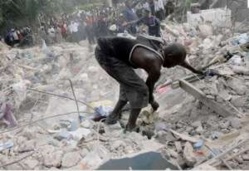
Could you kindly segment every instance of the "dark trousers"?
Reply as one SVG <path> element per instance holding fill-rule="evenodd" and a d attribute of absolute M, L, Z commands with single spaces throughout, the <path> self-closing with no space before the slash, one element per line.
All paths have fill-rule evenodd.
<path fill-rule="evenodd" d="M 165 17 L 165 13 L 163 9 L 161 9 L 161 10 L 156 12 L 156 16 L 161 22 Z"/>
<path fill-rule="evenodd" d="M 129 102 L 132 109 L 142 108 L 147 106 L 149 102 L 149 93 L 148 88 L 144 81 L 136 74 L 134 70 L 131 66 L 115 57 L 107 55 L 98 47 L 97 47 L 95 51 L 95 55 L 96 59 L 102 68 L 112 77 L 120 84 L 120 93 L 119 100 Z"/>

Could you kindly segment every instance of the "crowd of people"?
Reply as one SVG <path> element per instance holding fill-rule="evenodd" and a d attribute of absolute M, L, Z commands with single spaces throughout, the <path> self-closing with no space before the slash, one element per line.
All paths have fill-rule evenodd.
<path fill-rule="evenodd" d="M 105 6 L 97 7 L 87 11 L 78 11 L 69 15 L 65 14 L 58 18 L 50 18 L 49 20 L 45 20 L 40 23 L 39 34 L 42 39 L 48 44 L 58 43 L 63 41 L 76 42 L 78 43 L 83 40 L 88 40 L 90 45 L 95 44 L 98 37 L 102 37 L 110 35 L 115 35 L 126 32 L 132 35 L 135 35 L 139 33 L 146 33 L 152 36 L 160 37 L 160 22 L 173 12 L 174 6 L 174 0 L 127 0 L 123 2 L 115 4 L 114 7 L 109 7 Z M 31 34 L 31 29 L 27 27 L 20 29 L 11 29 L 4 38 L 5 41 L 8 45 L 13 46 L 20 43 L 30 44 L 33 42 Z M 147 31 L 143 26 L 147 26 Z"/>
<path fill-rule="evenodd" d="M 29 46 L 33 45 L 33 42 L 32 31 L 30 27 L 25 27 L 21 28 L 13 28 L 9 30 L 5 36 L 0 38 L 1 40 L 2 41 L 3 41 L 8 45 L 12 47 L 16 45 L 23 46 L 25 45 Z"/>
<path fill-rule="evenodd" d="M 133 1 L 127 0 L 123 3 L 119 3 L 114 7 L 108 7 L 104 6 L 95 8 L 88 11 L 79 11 L 71 15 L 63 15 L 61 19 L 57 20 L 53 18 L 47 22 L 43 22 L 40 29 L 42 37 L 48 44 L 52 43 L 59 42 L 64 39 L 64 40 L 72 42 L 79 42 L 83 40 L 88 40 L 89 44 L 96 44 L 96 38 L 111 35 L 115 35 L 119 33 L 127 32 L 130 34 L 135 35 L 139 33 L 145 32 L 152 36 L 160 37 L 160 22 L 173 12 L 174 6 L 174 0 L 137 0 Z M 141 28 L 142 25 L 147 26 L 149 30 L 141 29 Z"/>

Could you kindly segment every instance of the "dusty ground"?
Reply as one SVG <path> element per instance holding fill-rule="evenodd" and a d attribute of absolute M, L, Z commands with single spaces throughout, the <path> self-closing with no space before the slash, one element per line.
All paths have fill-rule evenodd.
<path fill-rule="evenodd" d="M 237 112 L 234 116 L 221 116 L 205 106 L 192 96 L 180 89 L 173 89 L 169 86 L 163 91 L 155 91 L 157 99 L 160 104 L 160 110 L 152 116 L 147 114 L 150 109 L 145 109 L 140 116 L 138 123 L 141 127 L 141 133 L 132 133 L 124 134 L 120 124 L 109 127 L 101 123 L 92 122 L 91 117 L 95 114 L 92 108 L 102 106 L 112 108 L 118 96 L 118 84 L 99 67 L 95 60 L 93 52 L 89 51 L 86 41 L 79 44 L 64 43 L 52 46 L 47 49 L 43 47 L 34 47 L 26 50 L 1 48 L 1 107 L 0 162 L 0 168 L 17 170 L 28 169 L 94 169 L 108 159 L 129 156 L 147 151 L 160 151 L 166 158 L 183 168 L 192 168 L 204 162 L 219 169 L 224 166 L 218 164 L 208 163 L 210 159 L 222 153 L 242 140 L 248 139 L 248 93 L 248 53 L 238 57 L 242 59 L 239 64 L 232 60 L 228 64 L 215 67 L 227 77 L 210 77 L 193 84 L 199 88 L 208 96 L 222 105 L 226 105 Z M 222 48 L 217 48 L 222 39 L 218 35 L 205 38 L 195 37 L 189 41 L 181 40 L 189 45 L 190 52 L 189 59 L 194 66 L 201 66 L 206 64 L 218 54 L 222 54 L 224 49 L 231 47 L 230 43 Z M 249 155 L 246 144 L 242 147 L 235 147 L 229 155 L 223 157 L 233 169 L 244 169 L 248 167 Z M 162 85 L 167 79 L 176 80 L 189 74 L 190 72 L 179 67 L 168 70 L 163 69 L 161 78 L 157 85 Z M 72 80 L 73 86 L 79 107 L 79 112 L 82 122 L 78 125 L 78 113 L 71 86 L 68 79 Z M 10 128 L 11 124 L 7 122 L 9 118 L 4 118 L 4 115 L 15 116 L 17 123 L 16 127 Z M 127 122 L 128 113 L 124 112 L 122 122 Z M 230 160 L 226 159 L 241 152 L 243 152 Z M 197 149 L 196 142 L 200 143 L 200 139 L 202 145 Z M 55 96 L 47 93 L 51 93 L 62 96 Z M 11 110 L 6 109 L 9 104 Z M 142 73 L 142 77 L 147 76 Z M 150 135 L 148 140 L 148 131 Z"/>

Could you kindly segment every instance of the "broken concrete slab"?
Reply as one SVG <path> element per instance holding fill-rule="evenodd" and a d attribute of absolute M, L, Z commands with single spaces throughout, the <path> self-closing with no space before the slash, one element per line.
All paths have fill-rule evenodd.
<path fill-rule="evenodd" d="M 29 140 L 31 141 L 27 141 L 19 145 L 17 149 L 16 147 L 17 152 L 20 153 L 24 153 L 28 152 L 33 151 L 36 149 L 36 141 L 34 140 Z"/>
<path fill-rule="evenodd" d="M 244 154 L 243 156 L 242 154 L 242 159 L 245 161 L 249 161 L 249 154 Z"/>
<path fill-rule="evenodd" d="M 232 97 L 228 92 L 227 90 L 221 90 L 218 95 L 219 96 L 225 100 L 228 101 L 232 99 Z"/>
<path fill-rule="evenodd" d="M 72 152 L 64 154 L 63 158 L 62 159 L 62 167 L 65 168 L 70 168 L 77 165 L 82 159 L 82 158 L 79 152 Z"/>
<path fill-rule="evenodd" d="M 213 27 L 210 25 L 204 24 L 200 24 L 199 26 L 198 24 L 198 28 L 200 31 L 200 36 L 205 39 L 206 38 L 213 35 Z M 211 43 L 211 40 L 210 41 Z"/>
<path fill-rule="evenodd" d="M 177 159 L 179 154 L 174 150 L 173 149 L 169 149 L 167 150 L 170 156 L 171 157 L 175 159 Z"/>
<path fill-rule="evenodd" d="M 44 158 L 43 164 L 44 166 L 49 168 L 53 167 L 60 168 L 62 164 L 63 151 L 58 151 L 54 152 L 50 152 L 43 154 L 43 160 Z"/>
<path fill-rule="evenodd" d="M 236 107 L 243 107 L 247 105 L 248 103 L 248 99 L 249 101 L 248 97 L 244 96 L 233 96 L 231 100 L 231 103 Z"/>
<path fill-rule="evenodd" d="M 4 167 L 8 170 L 24 170 L 24 168 L 25 167 L 21 166 L 21 164 L 15 163 L 15 164 L 7 166 L 8 167 Z"/>
<path fill-rule="evenodd" d="M 236 117 L 231 117 L 233 118 L 229 118 L 230 123 L 231 127 L 235 129 L 239 129 L 243 127 L 242 126 L 241 119 L 240 119 Z"/>
<path fill-rule="evenodd" d="M 196 121 L 192 123 L 191 122 L 191 126 L 195 127 L 193 128 L 197 128 L 201 126 L 202 126 L 202 122 L 198 120 Z"/>
<path fill-rule="evenodd" d="M 216 112 L 222 116 L 232 116 L 237 114 L 233 111 L 227 110 L 227 108 L 223 106 L 222 106 L 213 100 L 208 98 L 207 97 L 201 90 L 193 86 L 193 85 L 186 81 L 182 79 L 180 81 L 180 87 L 195 97 L 212 110 Z"/>
<path fill-rule="evenodd" d="M 228 128 L 230 125 L 230 121 L 228 120 L 222 120 L 221 122 L 220 120 L 219 127 L 222 129 L 228 129 Z"/>
<path fill-rule="evenodd" d="M 249 69 L 243 66 L 232 66 L 232 70 L 237 74 L 249 75 Z"/>
<path fill-rule="evenodd" d="M 99 165 L 101 165 L 101 164 L 103 161 L 103 159 L 97 154 L 93 152 L 89 152 L 91 153 L 87 154 L 81 162 L 81 165 L 83 165 L 89 168 L 94 168 Z"/>
<path fill-rule="evenodd" d="M 183 153 L 183 156 L 186 162 L 186 163 L 189 167 L 193 167 L 197 162 L 196 158 L 195 158 L 193 146 L 188 142 L 186 142 L 185 145 Z"/>
<path fill-rule="evenodd" d="M 203 127 L 201 125 L 197 127 L 195 131 L 200 134 L 202 134 L 204 131 Z"/>
<path fill-rule="evenodd" d="M 158 132 L 157 133 L 155 138 L 159 141 L 159 142 L 163 144 L 164 143 L 168 141 L 174 141 L 178 139 L 175 137 L 174 136 L 171 132 L 160 131 Z"/>
<path fill-rule="evenodd" d="M 244 81 L 241 79 L 236 78 L 232 78 L 227 81 L 227 85 L 232 89 L 239 95 L 243 95 L 245 94 L 247 90 L 247 86 L 246 86 Z"/>
<path fill-rule="evenodd" d="M 177 152 L 180 153 L 181 153 L 183 149 L 182 150 L 182 145 L 180 141 L 176 141 L 174 142 Z"/>
<path fill-rule="evenodd" d="M 112 144 L 112 149 L 116 150 L 115 149 L 117 150 L 119 147 L 123 146 L 121 147 L 123 147 L 127 146 L 126 145 L 124 141 L 118 140 L 116 141 Z"/>
<path fill-rule="evenodd" d="M 25 162 L 21 163 L 24 164 L 25 168 L 28 169 L 32 170 L 36 168 L 40 163 L 39 161 L 35 159 L 30 158 L 23 161 Z"/>

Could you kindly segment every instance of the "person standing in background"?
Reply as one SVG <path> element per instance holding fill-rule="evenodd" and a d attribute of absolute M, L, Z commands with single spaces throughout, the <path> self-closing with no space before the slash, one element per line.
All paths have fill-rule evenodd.
<path fill-rule="evenodd" d="M 131 4 L 130 0 L 126 0 L 125 3 L 125 8 L 123 12 L 123 14 L 126 20 L 126 22 L 129 22 L 136 21 L 138 18 Z M 132 24 L 129 27 L 128 31 L 132 34 L 136 34 L 137 32 L 136 23 Z"/>
<path fill-rule="evenodd" d="M 155 0 L 155 15 L 161 22 L 165 17 L 165 10 L 164 5 L 162 0 Z"/>

